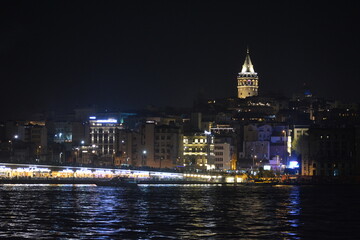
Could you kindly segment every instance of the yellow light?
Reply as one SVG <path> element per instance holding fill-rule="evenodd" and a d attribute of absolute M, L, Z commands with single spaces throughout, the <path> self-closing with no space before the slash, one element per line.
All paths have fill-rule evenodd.
<path fill-rule="evenodd" d="M 231 183 L 235 182 L 235 178 L 233 177 L 227 177 L 225 180 L 226 182 Z"/>

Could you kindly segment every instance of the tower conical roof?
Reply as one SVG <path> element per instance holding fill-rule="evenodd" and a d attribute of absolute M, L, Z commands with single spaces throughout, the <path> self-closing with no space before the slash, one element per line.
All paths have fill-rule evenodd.
<path fill-rule="evenodd" d="M 250 58 L 249 50 L 247 47 L 247 53 L 244 64 L 243 64 L 242 68 L 241 73 L 255 73 L 253 65 Z"/>

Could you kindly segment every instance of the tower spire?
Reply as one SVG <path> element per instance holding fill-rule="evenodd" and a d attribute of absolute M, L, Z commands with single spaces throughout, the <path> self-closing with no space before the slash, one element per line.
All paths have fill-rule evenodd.
<path fill-rule="evenodd" d="M 245 60 L 241 71 L 237 76 L 238 84 L 237 89 L 238 87 L 238 98 L 244 98 L 258 95 L 258 77 L 251 60 L 250 55 L 249 47 L 247 47 Z"/>
<path fill-rule="evenodd" d="M 249 50 L 248 46 L 247 48 L 247 52 L 246 57 L 244 63 L 242 67 L 241 73 L 255 73 L 253 65 L 251 61 Z"/>

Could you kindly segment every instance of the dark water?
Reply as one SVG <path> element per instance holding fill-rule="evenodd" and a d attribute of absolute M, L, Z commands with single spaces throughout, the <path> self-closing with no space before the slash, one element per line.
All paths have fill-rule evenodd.
<path fill-rule="evenodd" d="M 356 186 L 221 186 L 187 185 L 146 185 L 131 189 L 77 185 L 54 186 L 48 185 L 0 185 L 0 239 L 15 239 L 19 238 L 36 239 L 360 239 L 360 188 Z"/>

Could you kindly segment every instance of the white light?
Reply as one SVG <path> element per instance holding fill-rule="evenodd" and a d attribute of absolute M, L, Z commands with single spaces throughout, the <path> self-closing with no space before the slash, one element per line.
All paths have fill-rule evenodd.
<path fill-rule="evenodd" d="M 88 118 L 93 120 L 97 118 L 94 116 L 91 116 Z"/>
<path fill-rule="evenodd" d="M 18 135 L 14 135 L 14 138 L 17 139 L 18 139 Z"/>
<path fill-rule="evenodd" d="M 100 120 L 100 119 L 95 121 L 98 123 L 117 123 L 117 120 L 115 119 L 102 119 Z"/>
<path fill-rule="evenodd" d="M 269 165 L 264 165 L 264 170 L 271 170 L 271 166 Z"/>
<path fill-rule="evenodd" d="M 11 168 L 9 168 L 4 166 L 0 166 L 0 172 L 4 172 L 11 171 Z"/>
<path fill-rule="evenodd" d="M 144 149 L 143 154 L 146 154 L 148 152 L 145 150 Z"/>
<path fill-rule="evenodd" d="M 77 171 L 75 172 L 81 174 L 79 173 L 87 174 L 85 173 L 89 174 L 92 173 L 91 170 L 85 169 L 81 169 L 79 170 L 75 170 Z"/>
<path fill-rule="evenodd" d="M 288 167 L 289 168 L 294 169 L 295 168 L 299 168 L 299 165 L 297 161 L 290 161 Z"/>
<path fill-rule="evenodd" d="M 82 139 L 81 144 L 84 144 L 86 142 L 83 140 Z"/>
<path fill-rule="evenodd" d="M 235 181 L 235 177 L 226 177 L 225 181 L 228 183 L 234 183 Z"/>

